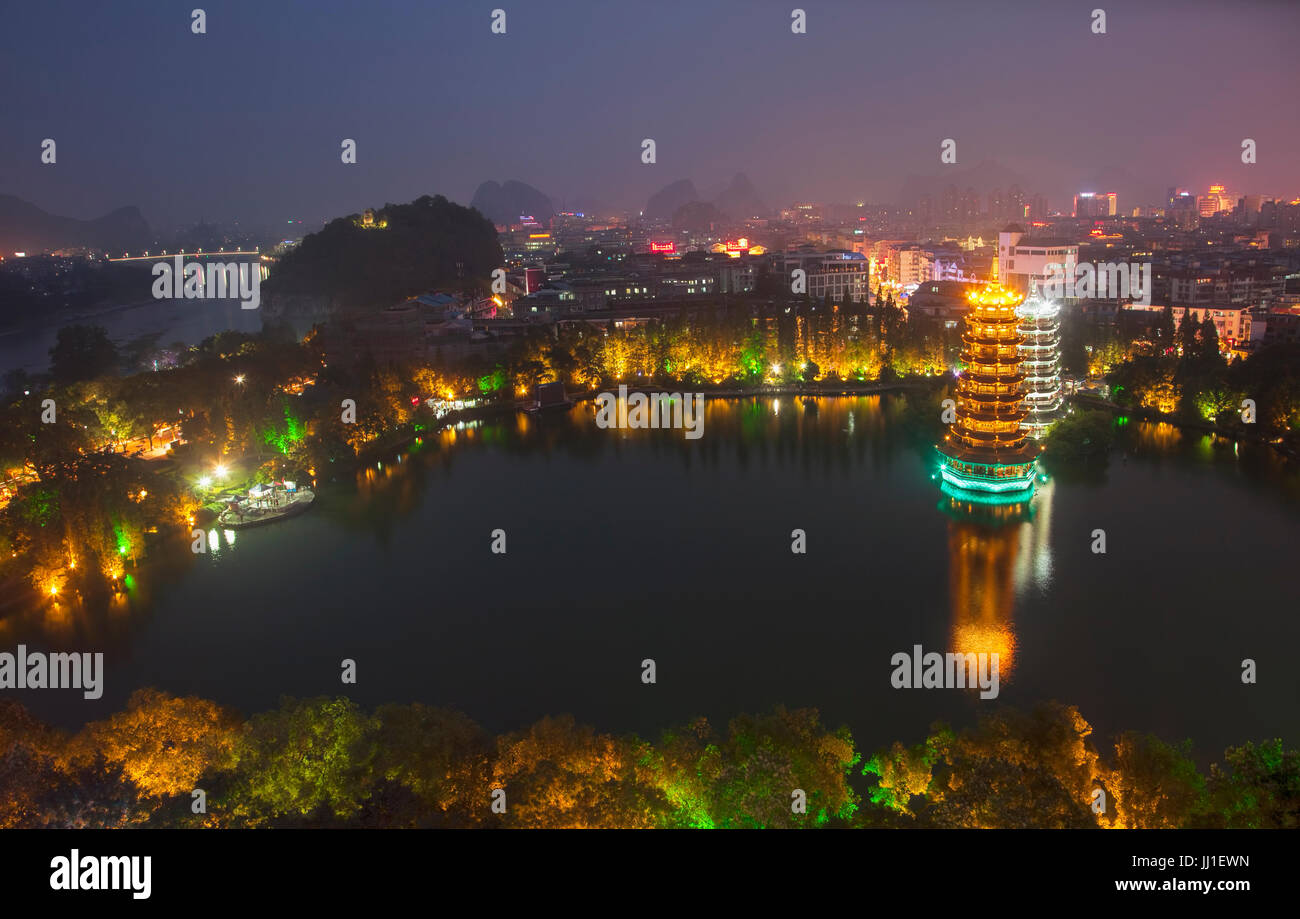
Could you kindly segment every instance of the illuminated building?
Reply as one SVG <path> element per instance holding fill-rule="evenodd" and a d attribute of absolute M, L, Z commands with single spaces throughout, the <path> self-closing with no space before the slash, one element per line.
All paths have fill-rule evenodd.
<path fill-rule="evenodd" d="M 864 254 L 842 250 L 817 250 L 810 247 L 801 247 L 797 249 L 771 254 L 773 272 L 790 279 L 792 270 L 804 270 L 807 287 L 806 292 L 812 299 L 821 299 L 828 296 L 863 303 L 867 302 L 870 283 L 870 261 Z"/>
<path fill-rule="evenodd" d="M 1098 217 L 1115 216 L 1117 212 L 1117 194 L 1112 192 L 1098 194 L 1090 193 L 1080 193 L 1075 195 L 1074 202 L 1074 217 Z"/>
<path fill-rule="evenodd" d="M 1020 427 L 1033 438 L 1039 438 L 1057 418 L 1062 404 L 1062 392 L 1060 374 L 1060 338 L 1059 305 L 1053 301 L 1045 300 L 1036 291 L 1016 309 L 1019 320 L 1017 330 L 1022 339 L 1019 349 L 1025 379 L 1023 391 L 1022 409 L 1027 413 Z"/>
<path fill-rule="evenodd" d="M 1005 287 L 1027 293 L 1036 286 L 1036 282 L 1043 282 L 1063 271 L 1066 278 L 1075 277 L 1079 256 L 1079 245 L 1068 238 L 1033 237 L 1027 234 L 1022 226 L 1011 223 L 999 233 L 996 280 Z M 1052 266 L 1061 266 L 1056 271 Z"/>
<path fill-rule="evenodd" d="M 959 379 L 956 400 L 956 419 L 942 443 L 936 446 L 942 458 L 941 473 L 946 484 L 979 495 L 997 494 L 1008 497 L 1033 490 L 1038 448 L 1029 442 L 1021 425 L 1027 415 L 1022 406 L 1022 385 L 1025 379 L 1019 348 L 1023 340 L 1017 331 L 1019 295 L 996 284 L 970 293 L 963 342 L 962 359 L 966 367 Z"/>
<path fill-rule="evenodd" d="M 1224 185 L 1210 185 L 1208 195 L 1198 196 L 1196 200 L 1199 216 L 1203 218 L 1211 217 L 1217 214 L 1230 212 L 1235 206 L 1235 198 L 1227 193 Z"/>

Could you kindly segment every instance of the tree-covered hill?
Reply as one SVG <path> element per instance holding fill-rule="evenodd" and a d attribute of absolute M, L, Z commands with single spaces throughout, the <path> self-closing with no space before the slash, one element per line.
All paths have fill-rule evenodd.
<path fill-rule="evenodd" d="M 432 288 L 486 288 L 492 270 L 502 264 L 502 254 L 493 225 L 475 210 L 454 203 L 441 196 L 423 196 L 408 204 L 388 204 L 375 212 L 373 225 L 367 227 L 358 215 L 335 219 L 285 255 L 273 269 L 264 289 L 267 298 L 328 297 L 336 306 L 381 308 Z"/>

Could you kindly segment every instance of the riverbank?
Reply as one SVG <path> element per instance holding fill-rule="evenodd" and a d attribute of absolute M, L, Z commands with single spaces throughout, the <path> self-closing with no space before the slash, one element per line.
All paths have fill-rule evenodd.
<path fill-rule="evenodd" d="M 1300 461 L 1300 452 L 1292 445 L 1281 439 L 1269 440 L 1260 435 L 1238 428 L 1226 428 L 1207 421 L 1197 421 L 1143 407 L 1124 407 L 1096 397 L 1076 394 L 1067 398 L 1068 403 L 1082 408 L 1105 411 L 1113 415 L 1134 417 L 1142 420 L 1167 424 L 1183 429 L 1217 435 L 1233 441 L 1242 441 L 1269 446 L 1280 454 L 1293 461 Z"/>
<path fill-rule="evenodd" d="M 766 385 L 758 388 L 727 388 L 699 389 L 706 400 L 785 396 L 798 397 L 841 397 L 924 391 L 941 388 L 951 382 L 948 377 L 941 376 L 917 380 L 857 382 L 826 382 Z M 487 403 L 451 412 L 430 425 L 422 421 L 412 422 L 382 436 L 358 452 L 355 467 L 360 468 L 390 452 L 407 446 L 427 432 L 434 433 L 457 424 L 512 415 L 532 404 L 529 399 Z M 663 393 L 688 391 L 688 386 L 675 387 L 625 384 L 627 393 Z M 593 389 L 566 393 L 572 403 L 591 401 L 607 390 Z"/>

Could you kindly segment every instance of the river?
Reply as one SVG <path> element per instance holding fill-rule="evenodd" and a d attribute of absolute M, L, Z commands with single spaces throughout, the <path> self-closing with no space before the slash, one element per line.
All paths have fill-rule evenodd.
<path fill-rule="evenodd" d="M 79 324 L 103 326 L 110 339 L 120 347 L 142 336 L 158 334 L 157 347 L 165 348 L 177 342 L 194 346 L 213 334 L 228 330 L 255 333 L 262 330 L 261 310 L 244 310 L 237 299 L 195 299 L 151 300 L 142 303 L 100 308 L 73 315 L 60 315 L 56 321 L 0 331 L 0 375 L 19 368 L 33 374 L 43 373 L 49 368 L 49 351 L 56 341 L 59 329 L 67 325 Z"/>

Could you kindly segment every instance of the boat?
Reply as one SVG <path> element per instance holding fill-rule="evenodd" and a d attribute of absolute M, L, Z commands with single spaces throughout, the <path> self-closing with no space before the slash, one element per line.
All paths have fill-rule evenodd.
<path fill-rule="evenodd" d="M 256 485 L 249 490 L 248 497 L 231 499 L 218 517 L 216 525 L 221 528 L 243 529 L 264 525 L 299 514 L 310 507 L 316 496 L 311 489 L 297 487 L 295 483 L 288 481 L 266 485 Z"/>

